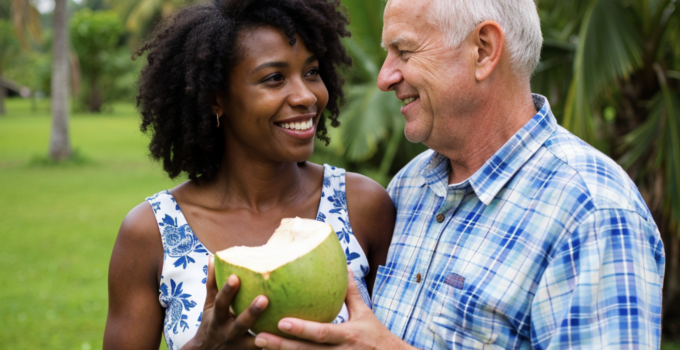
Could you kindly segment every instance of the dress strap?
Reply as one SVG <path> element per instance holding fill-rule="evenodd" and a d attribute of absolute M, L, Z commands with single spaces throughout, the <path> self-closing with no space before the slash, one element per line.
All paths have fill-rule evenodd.
<path fill-rule="evenodd" d="M 336 233 L 343 249 L 344 249 L 348 265 L 352 270 L 362 298 L 370 308 L 372 305 L 365 280 L 366 275 L 369 273 L 369 264 L 365 253 L 355 237 L 349 218 L 346 196 L 346 173 L 344 169 L 324 164 L 324 177 L 322 195 L 317 220 L 325 222 L 331 225 Z"/>

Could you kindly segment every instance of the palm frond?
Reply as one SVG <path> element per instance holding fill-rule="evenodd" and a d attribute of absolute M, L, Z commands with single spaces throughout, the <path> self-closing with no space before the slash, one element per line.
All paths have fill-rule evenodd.
<path fill-rule="evenodd" d="M 598 143 L 594 128 L 593 102 L 599 94 L 613 86 L 617 79 L 628 79 L 631 73 L 643 65 L 643 46 L 641 36 L 623 5 L 618 0 L 597 0 L 592 3 L 585 16 L 580 29 L 578 45 L 574 62 L 574 79 L 568 95 L 563 125 L 580 137 L 599 148 L 603 148 Z"/>
<path fill-rule="evenodd" d="M 28 38 L 37 41 L 42 41 L 42 35 L 40 19 L 40 14 L 36 8 L 31 4 L 29 0 L 12 0 L 11 7 L 11 15 L 14 28 L 22 47 L 27 49 L 29 41 Z"/>
<path fill-rule="evenodd" d="M 161 12 L 164 6 L 166 1 L 162 0 L 142 0 L 137 3 L 131 11 L 127 19 L 126 24 L 128 31 L 133 32 L 137 32 L 141 25 L 148 22 Z"/>
<path fill-rule="evenodd" d="M 661 86 L 662 98 L 664 106 L 665 118 L 667 125 L 665 129 L 666 133 L 665 142 L 660 145 L 664 151 L 665 155 L 666 174 L 666 183 L 668 190 L 666 193 L 666 200 L 670 205 L 672 215 L 672 219 L 676 226 L 680 221 L 680 93 L 676 91 L 672 91 L 668 84 L 662 68 L 658 63 L 654 65 Z"/>
<path fill-rule="evenodd" d="M 381 92 L 374 83 L 355 85 L 348 88 L 347 101 L 344 110 L 340 117 L 343 124 L 341 131 L 341 142 L 346 157 L 351 161 L 363 161 L 372 157 L 378 150 L 379 143 L 388 137 L 393 124 L 395 105 L 398 109 L 398 101 L 393 94 Z M 397 110 L 396 115 L 400 117 Z"/>

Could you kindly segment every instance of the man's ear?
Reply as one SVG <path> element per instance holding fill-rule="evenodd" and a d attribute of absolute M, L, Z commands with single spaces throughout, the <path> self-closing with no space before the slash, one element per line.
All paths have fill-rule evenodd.
<path fill-rule="evenodd" d="M 505 36 L 503 31 L 498 23 L 491 20 L 487 20 L 478 25 L 473 32 L 473 37 L 477 52 L 476 58 L 475 77 L 477 81 L 482 81 L 488 78 L 501 61 L 503 55 L 505 43 Z"/>

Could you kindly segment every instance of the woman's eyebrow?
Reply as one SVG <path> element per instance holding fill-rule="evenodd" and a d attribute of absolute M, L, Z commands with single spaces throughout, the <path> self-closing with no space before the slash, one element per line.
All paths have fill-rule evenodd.
<path fill-rule="evenodd" d="M 267 62 L 255 68 L 252 73 L 255 73 L 263 69 L 268 68 L 286 68 L 290 66 L 287 62 L 277 61 L 273 61 L 271 62 Z M 318 60 L 318 59 L 316 55 L 311 55 L 310 57 L 306 59 L 305 64 L 309 64 L 313 62 Z"/>
<path fill-rule="evenodd" d="M 261 65 L 254 69 L 252 73 L 254 73 L 258 71 L 263 69 L 272 67 L 275 68 L 286 68 L 289 66 L 288 63 L 279 61 L 275 61 L 271 62 L 267 62 Z"/>

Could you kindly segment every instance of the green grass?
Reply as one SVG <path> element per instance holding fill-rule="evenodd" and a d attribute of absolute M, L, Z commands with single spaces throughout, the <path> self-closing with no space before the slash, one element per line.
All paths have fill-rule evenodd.
<path fill-rule="evenodd" d="M 138 116 L 131 105 L 115 105 L 113 112 L 105 115 L 76 114 L 71 116 L 71 137 L 73 146 L 83 161 L 64 165 L 54 165 L 44 161 L 48 145 L 50 125 L 49 104 L 41 101 L 33 110 L 29 101 L 9 100 L 7 104 L 8 116 L 0 116 L 0 264 L 3 268 L 0 278 L 0 349 L 80 349 L 101 349 L 107 309 L 107 273 L 110 254 L 120 223 L 129 210 L 150 195 L 178 183 L 169 180 L 158 166 L 148 160 L 146 149 L 147 138 L 138 131 Z M 662 345 L 662 350 L 680 350 L 680 344 L 667 342 Z"/>
<path fill-rule="evenodd" d="M 101 349 L 107 309 L 107 275 L 109 258 L 119 225 L 126 213 L 147 196 L 174 185 L 156 164 L 150 162 L 146 154 L 146 138 L 138 131 L 138 118 L 132 106 L 116 106 L 111 114 L 103 115 L 72 115 L 71 120 L 71 144 L 85 162 L 62 165 L 53 165 L 43 161 L 47 152 L 50 125 L 49 106 L 41 102 L 34 112 L 26 101 L 9 100 L 7 104 L 8 115 L 0 118 L 0 265 L 4 267 L 0 279 L 0 349 Z"/>

